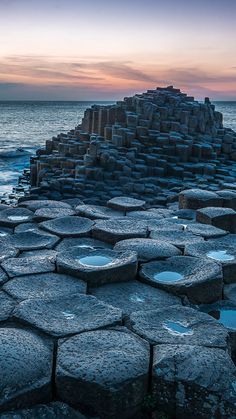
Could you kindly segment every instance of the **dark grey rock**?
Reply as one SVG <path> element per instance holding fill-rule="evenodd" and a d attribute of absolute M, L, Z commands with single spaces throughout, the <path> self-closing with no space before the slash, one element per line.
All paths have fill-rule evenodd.
<path fill-rule="evenodd" d="M 72 248 L 72 251 L 63 252 L 59 252 L 57 258 L 57 266 L 58 272 L 74 275 L 84 280 L 91 286 L 101 285 L 108 282 L 120 282 L 134 279 L 137 272 L 137 253 L 129 251 L 118 252 L 108 249 L 101 249 L 93 250 L 77 248 Z"/>
<path fill-rule="evenodd" d="M 166 307 L 162 309 L 136 312 L 131 314 L 129 323 L 131 330 L 150 342 L 152 344 L 164 345 L 165 344 L 186 344 L 199 346 L 214 347 L 222 348 L 226 350 L 228 346 L 229 335 L 227 330 L 212 317 L 205 313 L 201 312 L 189 307 L 183 307 L 179 305 L 176 306 Z"/>
<path fill-rule="evenodd" d="M 50 256 L 31 256 L 33 257 L 14 258 L 10 258 L 4 261 L 2 264 L 3 269 L 6 271 L 9 277 L 28 275 L 32 274 L 50 272 L 54 272 L 55 268 L 54 258 Z"/>
<path fill-rule="evenodd" d="M 99 248 L 104 248 L 111 249 L 112 245 L 109 244 L 92 238 L 65 238 L 56 246 L 56 250 L 59 252 L 69 251 L 73 248 L 89 249 L 91 250 Z"/>
<path fill-rule="evenodd" d="M 14 227 L 22 223 L 29 222 L 32 220 L 33 216 L 33 212 L 28 210 L 29 209 L 21 208 L 13 208 L 9 207 L 9 209 L 6 209 L 0 212 L 0 226 L 10 227 Z"/>
<path fill-rule="evenodd" d="M 58 208 L 66 208 L 71 209 L 71 205 L 69 203 L 61 202 L 63 201 L 49 200 L 32 200 L 28 201 L 25 201 L 20 203 L 20 206 L 25 207 L 32 211 L 35 211 L 42 208 L 49 208 L 53 209 Z"/>
<path fill-rule="evenodd" d="M 54 208 L 48 207 L 43 207 L 36 210 L 34 215 L 34 219 L 39 222 L 41 221 L 53 219 L 66 216 L 72 216 L 76 214 L 76 213 L 73 209 L 64 207 L 52 207 Z"/>
<path fill-rule="evenodd" d="M 37 233 L 41 232 L 41 234 L 45 233 L 45 231 L 39 229 L 39 225 L 35 222 L 31 222 L 29 223 L 25 223 L 19 224 L 19 225 L 15 227 L 14 233 L 21 233 L 30 231 L 37 232 Z M 48 232 L 47 234 L 49 234 Z"/>
<path fill-rule="evenodd" d="M 224 297 L 225 299 L 230 301 L 231 303 L 236 304 L 236 283 L 232 284 L 226 285 L 224 287 Z"/>
<path fill-rule="evenodd" d="M 112 418 L 116 419 L 123 418 L 137 417 L 139 411 L 144 397 L 147 391 L 149 362 L 149 344 L 136 336 L 127 332 L 125 328 L 121 328 L 118 330 L 108 330 L 94 331 L 75 336 L 66 340 L 59 340 L 58 355 L 56 373 L 56 385 L 58 397 L 62 400 L 76 407 L 81 405 L 85 406 L 99 416 L 105 419 Z"/>
<path fill-rule="evenodd" d="M 186 231 L 188 231 L 196 235 L 198 235 L 204 238 L 205 239 L 220 238 L 227 235 L 229 233 L 228 232 L 219 228 L 209 225 L 198 223 L 191 223 L 193 224 L 188 224 L 186 227 Z"/>
<path fill-rule="evenodd" d="M 0 291 L 0 321 L 4 321 L 8 319 L 10 316 L 16 304 L 16 302 L 9 296 L 4 292 Z"/>
<path fill-rule="evenodd" d="M 174 256 L 181 255 L 181 251 L 174 246 L 168 243 L 157 241 L 159 240 L 141 238 L 132 239 L 122 240 L 116 243 L 114 250 L 119 251 L 123 251 L 128 250 L 137 252 L 139 261 L 148 261 L 154 259 L 165 259 L 169 257 Z"/>
<path fill-rule="evenodd" d="M 115 307 L 121 308 L 125 315 L 129 315 L 133 312 L 143 310 L 151 310 L 168 306 L 172 305 L 181 304 L 181 300 L 177 297 L 170 294 L 166 292 L 152 287 L 137 281 L 129 281 L 124 283 L 109 284 L 92 289 L 91 293 L 100 300 Z"/>
<path fill-rule="evenodd" d="M 133 219 L 126 219 L 118 220 L 114 219 L 110 220 L 103 220 L 99 221 L 93 226 L 92 233 L 93 237 L 99 240 L 114 244 L 118 241 L 126 239 L 139 237 L 140 238 L 146 238 L 148 234 L 147 222 Z"/>
<path fill-rule="evenodd" d="M 30 299 L 21 302 L 14 311 L 13 317 L 33 326 L 52 336 L 61 337 L 109 326 L 121 324 L 122 318 L 122 311 L 119 309 L 105 304 L 92 296 L 77 294 L 63 297 L 42 299 Z"/>
<path fill-rule="evenodd" d="M 179 196 L 179 208 L 182 209 L 189 209 L 198 210 L 196 209 L 212 206 L 220 206 L 223 202 L 221 198 L 217 195 L 217 193 L 211 191 L 199 189 L 188 189 L 190 190 L 185 190 L 180 193 Z"/>
<path fill-rule="evenodd" d="M 110 199 L 107 203 L 108 207 L 112 208 L 119 211 L 126 211 L 124 212 L 138 210 L 146 208 L 145 207 L 145 201 L 129 197 L 121 196 L 122 197 L 118 197 Z"/>
<path fill-rule="evenodd" d="M 0 262 L 2 262 L 7 259 L 12 257 L 16 257 L 19 253 L 19 250 L 9 243 L 7 239 L 0 239 Z"/>
<path fill-rule="evenodd" d="M 56 236 L 54 236 L 50 234 L 46 235 L 47 234 L 40 234 L 36 231 L 27 231 L 29 232 L 24 232 L 16 234 L 11 235 L 7 240 L 7 244 L 8 243 L 12 246 L 22 251 L 30 250 L 43 249 L 50 249 L 54 247 L 59 241 L 60 239 Z"/>
<path fill-rule="evenodd" d="M 236 369 L 230 357 L 221 349 L 203 347 L 187 345 L 176 345 L 163 345 L 154 347 L 153 372 L 153 379 L 152 383 L 153 393 L 153 402 L 156 402 L 157 412 L 162 411 L 170 417 L 174 417 L 184 419 L 195 418 L 204 419 L 225 418 L 236 418 L 236 391 L 235 387 L 236 377 Z"/>
<path fill-rule="evenodd" d="M 87 218 L 74 216 L 66 216 L 68 217 L 63 217 L 48 221 L 43 222 L 39 224 L 39 227 L 46 230 L 53 234 L 55 234 L 61 237 L 81 237 L 88 236 L 92 230 L 93 222 Z"/>
<path fill-rule="evenodd" d="M 76 278 L 67 275 L 52 273 L 47 273 L 45 274 L 40 274 L 23 276 L 19 278 L 14 278 L 6 283 L 3 288 L 6 292 L 14 298 L 22 300 L 34 298 L 42 298 L 40 299 L 49 298 L 66 297 L 70 295 L 77 294 L 82 294 L 86 293 L 86 289 L 87 287 L 85 282 Z"/>
<path fill-rule="evenodd" d="M 56 260 L 56 257 L 58 252 L 54 250 L 50 249 L 42 249 L 42 250 L 24 251 L 17 257 L 19 258 L 23 258 L 28 257 L 39 256 L 50 257 L 53 262 L 57 261 Z"/>
<path fill-rule="evenodd" d="M 0 411 L 4 411 L 8 409 L 15 409 L 29 406 L 33 404 L 46 402 L 50 400 L 51 394 L 52 355 L 53 349 L 52 344 L 47 340 L 42 338 L 30 331 L 16 328 L 5 327 L 0 329 L 0 369 L 1 373 L 0 388 Z"/>
<path fill-rule="evenodd" d="M 123 217 L 125 213 L 123 212 L 125 211 L 117 211 L 110 208 L 104 206 L 92 205 L 80 205 L 76 207 L 76 212 L 81 216 L 83 216 L 89 218 L 93 220 L 98 219 L 102 219 L 106 220 L 107 219 Z"/>
<path fill-rule="evenodd" d="M 86 419 L 84 415 L 81 414 L 64 403 L 60 402 L 52 402 L 48 404 L 43 404 L 37 405 L 31 408 L 21 409 L 23 410 L 10 411 L 0 414 L 0 419 L 61 419 L 65 418 L 70 419 Z"/>
<path fill-rule="evenodd" d="M 1 240 L 5 238 L 9 235 L 13 233 L 13 229 L 6 227 L 1 227 L 0 225 L 0 238 Z"/>
<path fill-rule="evenodd" d="M 8 277 L 6 273 L 4 272 L 2 268 L 0 268 L 0 286 L 4 284 L 8 279 Z"/>
<path fill-rule="evenodd" d="M 201 304 L 213 302 L 221 298 L 222 294 L 223 283 L 221 265 L 207 259 L 203 259 L 185 256 L 186 257 L 178 256 L 176 257 L 171 257 L 165 261 L 151 262 L 142 265 L 139 275 L 142 280 L 148 284 L 180 296 L 187 296 L 190 301 L 195 304 Z M 160 274 L 164 275 L 163 279 Z M 159 273 L 159 279 L 157 276 Z"/>
<path fill-rule="evenodd" d="M 203 238 L 185 230 L 183 231 L 159 230 L 156 229 L 150 232 L 150 238 L 167 243 L 171 244 L 181 249 L 182 250 L 184 250 L 185 246 L 190 243 L 198 243 L 203 242 Z"/>
<path fill-rule="evenodd" d="M 231 233 L 235 233 L 236 231 L 236 213 L 233 209 L 229 208 L 215 207 L 209 207 L 197 210 L 196 217 L 197 222 L 199 222 L 205 224 L 209 224 L 221 229 L 222 229 Z"/>

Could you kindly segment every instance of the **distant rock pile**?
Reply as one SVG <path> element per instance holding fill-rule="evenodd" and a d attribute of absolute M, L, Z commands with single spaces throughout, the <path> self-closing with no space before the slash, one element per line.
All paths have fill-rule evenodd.
<path fill-rule="evenodd" d="M 199 103 L 179 90 L 169 86 L 133 96 L 109 106 L 93 106 L 86 110 L 81 124 L 66 134 L 61 134 L 47 141 L 45 148 L 38 150 L 37 157 L 31 160 L 31 195 L 35 197 L 39 195 L 54 199 L 71 198 L 76 196 L 89 204 L 104 204 L 107 200 L 124 194 L 134 198 L 143 197 L 148 204 L 165 204 L 169 197 L 187 187 L 189 188 L 199 185 L 216 191 L 223 183 L 236 182 L 236 133 L 230 129 L 223 127 L 223 118 L 221 113 L 215 111 L 215 106 L 206 98 L 204 103 Z"/>

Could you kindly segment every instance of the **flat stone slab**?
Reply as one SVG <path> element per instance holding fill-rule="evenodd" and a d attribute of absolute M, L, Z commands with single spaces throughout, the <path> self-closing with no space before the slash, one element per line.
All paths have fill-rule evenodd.
<path fill-rule="evenodd" d="M 60 399 L 74 406 L 84 405 L 85 406 L 100 417 L 107 418 L 135 417 L 141 406 L 143 399 L 147 392 L 149 361 L 149 344 L 138 337 L 130 333 L 124 328 L 120 328 L 117 330 L 103 330 L 84 333 L 59 342 L 56 372 L 56 382 L 57 394 Z"/>
<path fill-rule="evenodd" d="M 105 283 L 133 280 L 137 272 L 137 253 L 130 251 L 118 252 L 108 249 L 101 249 L 93 250 L 77 248 L 72 248 L 71 251 L 63 252 L 59 252 L 57 258 L 57 268 L 58 272 L 74 275 L 86 281 L 91 286 L 101 285 Z"/>
<path fill-rule="evenodd" d="M 176 257 L 172 257 L 164 261 L 152 262 L 143 264 L 139 273 L 140 279 L 148 284 L 180 296 L 187 296 L 191 303 L 198 304 L 210 303 L 222 298 L 223 281 L 221 268 L 219 264 L 210 260 L 193 257 L 184 256 L 178 256 Z"/>
<path fill-rule="evenodd" d="M 151 232 L 157 230 L 157 231 L 161 230 L 173 232 L 176 231 L 182 231 L 184 230 L 184 226 L 187 226 L 188 222 L 183 220 L 181 220 L 181 223 L 176 223 L 176 220 L 163 218 L 164 219 L 150 219 L 146 220 L 147 222 L 148 230 Z"/>
<path fill-rule="evenodd" d="M 52 402 L 48 404 L 43 404 L 37 405 L 33 407 L 20 410 L 10 411 L 0 414 L 0 419 L 61 419 L 65 418 L 70 419 L 86 419 L 86 417 L 73 409 L 69 406 L 64 403 L 56 401 L 58 402 Z"/>
<path fill-rule="evenodd" d="M 41 221 L 53 219 L 66 216 L 72 216 L 76 214 L 76 213 L 73 209 L 64 207 L 52 207 L 54 208 L 48 207 L 43 207 L 41 208 L 40 208 L 35 211 L 34 218 L 35 220 L 40 222 Z"/>
<path fill-rule="evenodd" d="M 180 231 L 160 230 L 152 230 L 150 234 L 150 238 L 167 243 L 171 244 L 183 250 L 187 244 L 191 243 L 198 243 L 203 242 L 203 238 L 200 236 L 195 235 L 190 232 L 184 231 Z"/>
<path fill-rule="evenodd" d="M 7 259 L 12 257 L 16 257 L 19 253 L 19 250 L 9 243 L 7 239 L 0 239 L 0 262 L 2 262 Z"/>
<path fill-rule="evenodd" d="M 145 207 L 145 201 L 129 197 L 121 196 L 122 197 L 117 197 L 110 199 L 107 203 L 108 207 L 112 208 L 119 211 L 126 211 L 124 212 L 138 210 L 146 208 Z"/>
<path fill-rule="evenodd" d="M 154 239 L 137 238 L 133 239 L 122 240 L 116 243 L 114 250 L 119 251 L 123 251 L 128 250 L 137 252 L 139 261 L 148 261 L 154 259 L 160 260 L 161 259 L 165 259 L 169 257 L 174 256 L 181 255 L 181 251 L 176 247 L 171 244 L 162 242 Z"/>
<path fill-rule="evenodd" d="M 185 254 L 190 256 L 207 258 L 216 262 L 222 266 L 223 274 L 223 279 L 225 283 L 229 283 L 236 282 L 236 251 L 235 247 L 223 244 L 220 239 L 218 243 L 218 241 L 210 241 L 205 242 L 201 243 L 190 244 L 186 246 L 185 250 Z"/>
<path fill-rule="evenodd" d="M 19 224 L 19 225 L 15 227 L 14 232 L 15 234 L 31 231 L 37 232 L 43 234 L 49 234 L 48 232 L 44 232 L 46 231 L 40 229 L 38 223 L 34 222 L 28 222 L 30 223 L 25 223 Z"/>
<path fill-rule="evenodd" d="M 76 207 L 76 212 L 81 216 L 83 216 L 89 218 L 93 220 L 98 219 L 102 219 L 104 220 L 114 218 L 119 218 L 124 216 L 126 212 L 122 211 L 117 211 L 110 208 L 104 206 L 92 205 L 80 205 Z"/>
<path fill-rule="evenodd" d="M 50 249 L 40 249 L 42 250 L 37 250 L 25 251 L 21 252 L 18 258 L 23 258 L 28 257 L 39 256 L 50 257 L 53 262 L 57 261 L 56 260 L 57 254 L 58 252 L 54 250 Z"/>
<path fill-rule="evenodd" d="M 0 212 L 0 226 L 11 227 L 13 228 L 19 224 L 32 221 L 33 216 L 33 212 L 28 210 L 29 209 L 21 208 L 13 208 L 9 207 L 9 209 L 6 209 Z"/>
<path fill-rule="evenodd" d="M 50 256 L 44 256 L 37 256 L 18 258 L 10 258 L 4 261 L 2 264 L 3 269 L 5 270 L 10 278 L 17 276 L 29 275 L 32 274 L 50 272 L 54 272 L 55 268 L 54 258 Z"/>
<path fill-rule="evenodd" d="M 228 231 L 231 233 L 235 233 L 236 231 L 236 211 L 230 208 L 214 207 L 206 207 L 208 208 L 204 208 L 197 210 L 196 217 L 196 221 L 205 224 L 209 224 L 221 229 Z"/>
<path fill-rule="evenodd" d="M 51 200 L 31 200 L 27 201 L 24 201 L 19 204 L 19 206 L 28 208 L 29 210 L 34 211 L 35 211 L 42 208 L 53 208 L 51 209 L 58 208 L 67 208 L 71 209 L 71 205 L 67 203 L 61 201 Z"/>
<path fill-rule="evenodd" d="M 127 213 L 127 217 L 129 218 L 142 219 L 140 220 L 149 219 L 155 219 L 153 220 L 163 219 L 164 217 L 163 211 L 153 210 L 150 210 L 146 211 L 132 211 Z M 170 211 L 166 210 L 166 214 L 171 215 L 168 213 L 173 213 Z"/>
<path fill-rule="evenodd" d="M 123 283 L 111 284 L 104 285 L 93 289 L 92 288 L 91 293 L 100 300 L 108 304 L 121 309 L 126 316 L 133 312 L 146 310 L 150 310 L 178 304 L 182 305 L 181 299 L 166 292 L 152 287 L 134 280 Z"/>
<path fill-rule="evenodd" d="M 190 189 L 180 192 L 179 197 L 179 208 L 182 209 L 189 209 L 198 210 L 196 209 L 212 206 L 220 206 L 223 202 L 221 198 L 219 197 L 217 193 L 210 191 L 199 189 Z"/>
<path fill-rule="evenodd" d="M 52 363 L 53 348 L 52 343 L 28 330 L 6 327 L 0 329 L 0 369 L 1 373 L 0 388 L 0 411 L 4 411 L 8 409 L 15 409 L 38 403 L 47 402 L 51 396 L 51 385 Z"/>
<path fill-rule="evenodd" d="M 227 235 L 229 233 L 228 232 L 219 228 L 209 225 L 198 223 L 191 223 L 193 224 L 188 224 L 186 227 L 186 231 L 190 232 L 196 235 L 198 235 L 206 239 L 220 238 Z"/>
<path fill-rule="evenodd" d="M 73 248 L 87 249 L 92 250 L 102 248 L 108 249 L 112 249 L 112 245 L 111 245 L 100 240 L 98 240 L 91 238 L 64 238 L 56 247 L 57 252 L 62 252 L 71 250 Z"/>
<path fill-rule="evenodd" d="M 29 299 L 34 298 L 39 298 L 43 299 L 48 298 L 66 297 L 70 295 L 77 294 L 85 294 L 87 286 L 85 282 L 76 278 L 66 275 L 54 273 L 47 273 L 45 274 L 28 275 L 26 276 L 18 277 L 8 281 L 3 288 L 6 292 L 14 298 L 21 300 Z"/>
<path fill-rule="evenodd" d="M 212 317 L 206 314 L 189 307 L 182 307 L 179 305 L 156 310 L 142 311 L 130 314 L 130 324 L 131 330 L 150 342 L 152 345 L 161 344 L 185 344 L 210 347 L 215 347 L 227 349 L 228 347 L 228 338 L 229 338 L 227 330 Z"/>
<path fill-rule="evenodd" d="M 77 294 L 58 298 L 38 299 L 31 299 L 23 301 L 18 305 L 13 314 L 13 317 L 18 320 L 25 322 L 52 336 L 61 337 L 109 326 L 121 324 L 122 318 L 122 311 L 119 309 L 105 304 L 92 296 Z"/>
<path fill-rule="evenodd" d="M 13 229 L 12 228 L 4 227 L 0 226 L 0 238 L 1 240 L 5 238 L 9 235 L 13 233 Z"/>
<path fill-rule="evenodd" d="M 97 222 L 93 227 L 92 232 L 92 236 L 97 239 L 110 243 L 114 244 L 118 241 L 131 238 L 146 238 L 148 234 L 148 230 L 147 223 L 139 220 L 132 219 L 128 219 L 118 220 L 114 219 L 110 220 L 102 220 Z"/>
<path fill-rule="evenodd" d="M 16 302 L 9 296 L 4 292 L 0 291 L 0 321 L 4 321 L 8 319 L 10 316 L 16 304 Z"/>
<path fill-rule="evenodd" d="M 39 234 L 38 232 L 34 231 L 27 231 L 29 232 L 24 232 L 16 234 L 11 235 L 7 240 L 7 244 L 8 243 L 12 246 L 22 251 L 30 250 L 45 249 L 50 249 L 54 247 L 59 241 L 60 240 L 58 236 L 54 236 L 50 234 L 46 235 L 47 234 Z"/>
<path fill-rule="evenodd" d="M 236 391 L 235 387 L 236 375 L 236 369 L 230 357 L 221 349 L 188 345 L 176 345 L 163 345 L 154 347 L 152 392 L 153 396 L 153 403 L 156 403 L 157 412 L 162 411 L 169 417 L 174 417 L 183 419 L 196 418 L 236 418 Z"/>
<path fill-rule="evenodd" d="M 39 227 L 53 234 L 55 234 L 61 237 L 81 237 L 88 236 L 92 229 L 94 222 L 87 218 L 74 216 L 68 216 L 66 217 L 56 218 L 56 219 L 43 222 L 39 224 Z"/>

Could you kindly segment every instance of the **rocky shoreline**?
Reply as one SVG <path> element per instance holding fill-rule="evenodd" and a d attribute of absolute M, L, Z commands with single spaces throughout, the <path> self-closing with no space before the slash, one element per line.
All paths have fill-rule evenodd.
<path fill-rule="evenodd" d="M 15 206 L 0 204 L 0 410 L 0 418 L 84 418 L 221 419 L 236 418 L 236 164 L 236 133 L 223 127 L 222 117 L 207 100 L 201 105 L 170 86 L 127 99 L 111 107 L 95 107 L 86 111 L 82 125 L 68 134 L 47 142 L 45 150 L 39 150 L 31 165 L 31 187 Z"/>

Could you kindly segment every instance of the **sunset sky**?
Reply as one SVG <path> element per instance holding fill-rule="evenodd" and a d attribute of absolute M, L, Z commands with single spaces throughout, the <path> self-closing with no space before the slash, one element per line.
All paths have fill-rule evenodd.
<path fill-rule="evenodd" d="M 0 0 L 0 100 L 111 100 L 159 86 L 172 84 L 192 94 L 197 98 L 208 96 L 215 100 L 236 100 L 236 0 L 108 0 Z"/>

